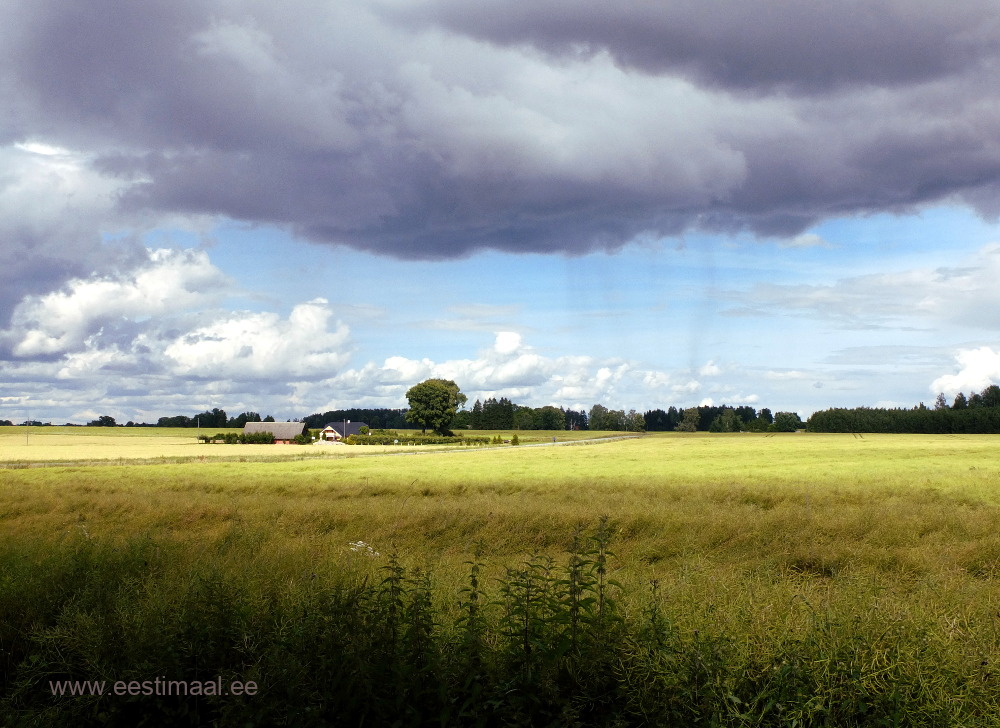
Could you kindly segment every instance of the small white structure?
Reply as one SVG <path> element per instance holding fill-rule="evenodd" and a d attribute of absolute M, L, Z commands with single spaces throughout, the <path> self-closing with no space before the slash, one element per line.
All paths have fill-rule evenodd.
<path fill-rule="evenodd" d="M 324 427 L 319 436 L 321 440 L 326 440 L 339 441 L 352 435 L 357 435 L 361 434 L 361 429 L 368 426 L 363 422 L 353 422 L 349 421 L 328 424 Z"/>

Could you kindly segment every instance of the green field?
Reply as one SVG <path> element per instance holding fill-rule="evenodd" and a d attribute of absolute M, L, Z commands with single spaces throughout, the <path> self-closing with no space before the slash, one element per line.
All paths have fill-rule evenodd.
<path fill-rule="evenodd" d="M 471 450 L 335 448 L 337 452 L 304 457 L 276 446 L 208 446 L 187 442 L 183 431 L 96 430 L 28 434 L 11 427 L 0 435 L 0 489 L 0 664 L 6 682 L 1 707 L 31 724 L 40 714 L 79 724 L 121 724 L 150 712 L 178 724 L 244 725 L 250 716 L 268 714 L 262 725 L 333 725 L 401 720 L 405 725 L 1000 725 L 1000 436 L 654 434 L 631 440 Z M 256 677 L 267 689 L 255 702 L 220 701 L 189 720 L 190 704 L 171 700 L 52 699 L 42 688 L 53 676 L 85 679 L 219 673 Z M 537 443 L 594 433 L 529 433 Z M 387 684 L 411 696 L 398 705 L 378 686 Z M 480 610 L 470 622 L 470 593 L 476 593 Z M 201 459 L 200 450 L 233 451 L 240 452 Z M 273 717 L 295 705 L 287 724 Z"/>
<path fill-rule="evenodd" d="M 21 463 L 86 463 L 116 460 L 135 462 L 155 461 L 176 463 L 205 460 L 233 460 L 278 461 L 318 457 L 346 457 L 411 449 L 405 443 L 407 434 L 417 434 L 419 430 L 399 431 L 402 445 L 390 447 L 367 446 L 363 448 L 330 445 L 323 443 L 312 446 L 286 445 L 229 445 L 225 446 L 209 445 L 199 442 L 198 436 L 241 431 L 237 429 L 198 430 L 189 428 L 109 428 L 56 426 L 36 427 L 0 427 L 0 463 L 9 466 Z M 559 442 L 594 438 L 603 434 L 614 435 L 622 433 L 560 432 L 531 431 L 518 433 L 522 443 L 551 442 L 554 436 Z M 509 441 L 513 432 L 464 431 L 467 437 L 503 435 Z M 453 446 L 420 446 L 418 450 L 437 449 L 452 449 Z"/>

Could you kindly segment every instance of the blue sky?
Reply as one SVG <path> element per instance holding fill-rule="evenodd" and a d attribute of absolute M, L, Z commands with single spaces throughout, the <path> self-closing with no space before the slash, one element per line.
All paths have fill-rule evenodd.
<path fill-rule="evenodd" d="M 197 0 L 123 8 L 100 0 L 84 11 L 46 2 L 15 2 L 0 12 L 0 89 L 9 100 L 0 124 L 0 418 L 83 422 L 102 414 L 139 422 L 216 407 L 293 417 L 348 406 L 405 406 L 405 389 L 430 375 L 454 379 L 471 399 L 505 395 L 522 404 L 639 409 L 740 403 L 807 414 L 830 406 L 909 406 L 1000 382 L 1000 225 L 1000 102 L 990 70 L 998 56 L 989 3 L 968 2 L 951 9 L 834 2 L 775 15 L 770 0 L 709 12 L 692 0 L 650 12 L 642 3 L 574 3 L 513 4 L 490 0 L 475 7 L 447 0 L 322 3 L 298 0 L 279 12 L 265 2 Z"/>

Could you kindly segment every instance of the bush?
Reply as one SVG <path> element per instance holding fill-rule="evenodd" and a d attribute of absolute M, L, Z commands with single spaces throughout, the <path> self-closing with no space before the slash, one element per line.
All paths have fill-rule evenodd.
<path fill-rule="evenodd" d="M 201 442 L 215 444 L 223 443 L 226 444 L 274 444 L 275 440 L 273 434 L 268 432 L 252 433 L 231 433 L 217 433 L 214 435 L 201 435 L 197 437 Z M 306 436 L 299 437 L 305 437 L 306 442 L 302 444 L 307 444 L 312 441 Z"/>
<path fill-rule="evenodd" d="M 0 593 L 0 613 L 4 650 L 0 658 L 0 714 L 8 725 L 332 726 L 336 725 L 563 726 L 889 726 L 995 725 L 996 683 L 977 658 L 961 672 L 940 664 L 947 644 L 929 639 L 924 627 L 885 617 L 817 613 L 795 632 L 745 649 L 697 604 L 679 604 L 660 595 L 658 582 L 629 610 L 621 587 L 612 578 L 611 526 L 603 519 L 594 531 L 577 530 L 562 560 L 534 553 L 489 580 L 481 549 L 470 559 L 462 588 L 436 586 L 427 569 L 409 566 L 393 553 L 373 572 L 334 571 L 302 580 L 268 580 L 252 571 L 223 570 L 209 558 L 172 572 L 172 548 L 146 540 L 106 545 L 88 536 L 63 542 L 30 560 L 3 553 L 4 590 Z M 205 681 L 217 677 L 256 681 L 260 693 L 248 699 L 54 697 L 48 689 L 50 681 L 141 679 L 158 677 Z M 380 556 L 366 544 L 351 544 L 364 558 Z"/>
<path fill-rule="evenodd" d="M 397 444 L 406 445 L 411 444 L 416 445 L 449 444 L 460 445 L 467 441 L 461 436 L 419 435 L 413 434 L 399 435 L 394 433 L 389 435 L 376 434 L 364 435 L 350 435 L 344 442 L 349 445 L 392 445 Z"/>

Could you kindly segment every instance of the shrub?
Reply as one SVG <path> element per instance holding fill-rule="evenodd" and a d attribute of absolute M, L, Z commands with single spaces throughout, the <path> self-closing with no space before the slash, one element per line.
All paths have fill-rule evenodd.
<path fill-rule="evenodd" d="M 351 435 L 344 441 L 349 445 L 376 445 L 413 444 L 418 445 L 441 444 L 451 444 L 460 445 L 464 443 L 464 438 L 460 436 L 420 435 L 415 434 L 399 435 L 394 433 L 390 435 L 371 434 L 367 435 Z"/>

